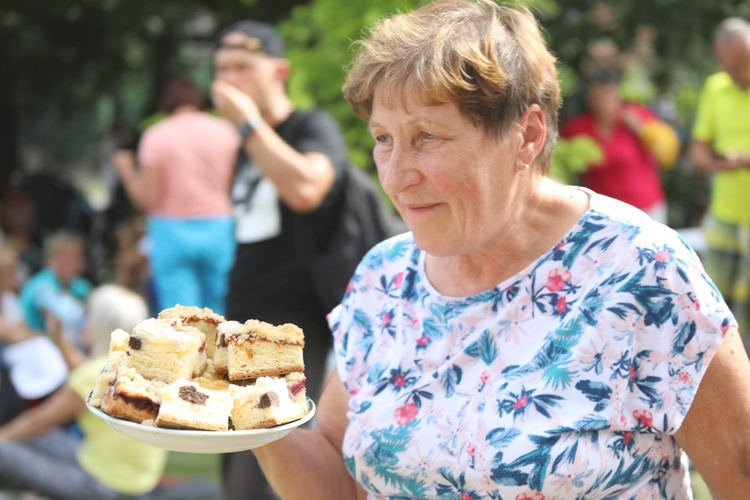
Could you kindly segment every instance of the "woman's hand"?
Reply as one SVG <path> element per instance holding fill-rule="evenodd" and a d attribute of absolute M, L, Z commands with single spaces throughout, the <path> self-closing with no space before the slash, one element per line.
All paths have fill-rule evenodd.
<path fill-rule="evenodd" d="M 282 439 L 253 450 L 269 482 L 277 493 L 283 498 L 304 498 L 308 500 L 339 499 L 357 499 L 366 497 L 365 491 L 358 487 L 347 470 L 342 454 L 343 439 L 348 423 L 346 413 L 348 408 L 349 394 L 339 377 L 335 369 L 319 401 L 316 416 L 317 426 L 315 430 L 298 429 Z"/>
<path fill-rule="evenodd" d="M 250 119 L 256 118 L 260 116 L 260 112 L 256 103 L 247 95 L 229 83 L 221 80 L 215 80 L 212 85 L 211 90 L 211 95 L 212 101 L 217 111 L 224 117 L 238 127 Z"/>

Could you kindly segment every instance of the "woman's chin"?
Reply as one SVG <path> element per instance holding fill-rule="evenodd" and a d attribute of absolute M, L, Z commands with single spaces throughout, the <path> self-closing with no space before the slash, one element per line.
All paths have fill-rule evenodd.
<path fill-rule="evenodd" d="M 421 250 L 435 257 L 447 257 L 457 255 L 461 250 L 460 246 L 452 242 L 448 238 L 444 232 L 433 231 L 428 234 L 412 231 L 416 246 Z"/>

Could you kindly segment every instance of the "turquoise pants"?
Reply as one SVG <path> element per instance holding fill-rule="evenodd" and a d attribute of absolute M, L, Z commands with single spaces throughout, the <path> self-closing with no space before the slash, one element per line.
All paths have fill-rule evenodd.
<path fill-rule="evenodd" d="M 160 310 L 179 304 L 186 306 L 208 307 L 220 314 L 224 313 L 229 271 L 233 263 L 236 244 L 234 236 L 234 221 L 230 218 L 180 219 L 161 217 L 149 217 L 147 226 L 149 245 L 149 262 L 154 283 L 157 305 Z"/>

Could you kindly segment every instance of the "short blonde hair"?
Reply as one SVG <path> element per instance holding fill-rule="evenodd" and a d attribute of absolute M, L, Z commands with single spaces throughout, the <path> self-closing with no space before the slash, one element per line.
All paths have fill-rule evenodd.
<path fill-rule="evenodd" d="M 536 162 L 543 173 L 548 172 L 557 135 L 558 112 L 561 101 L 555 58 L 547 48 L 536 19 L 526 7 L 515 4 L 499 4 L 491 0 L 440 0 L 405 14 L 399 14 L 381 21 L 371 29 L 367 38 L 358 42 L 358 50 L 349 69 L 343 89 L 345 98 L 359 117 L 369 121 L 376 87 L 380 87 L 387 99 L 398 96 L 406 84 L 416 84 L 426 105 L 456 102 L 461 112 L 492 136 L 499 137 L 513 124 L 530 104 L 537 103 L 544 113 L 547 129 L 545 145 Z"/>
<path fill-rule="evenodd" d="M 124 287 L 114 284 L 106 284 L 98 287 L 92 291 L 87 300 L 87 324 L 88 332 L 91 343 L 91 356 L 96 357 L 108 353 L 111 332 L 118 328 L 130 332 L 139 321 L 148 318 L 149 312 L 145 300 L 138 294 Z"/>

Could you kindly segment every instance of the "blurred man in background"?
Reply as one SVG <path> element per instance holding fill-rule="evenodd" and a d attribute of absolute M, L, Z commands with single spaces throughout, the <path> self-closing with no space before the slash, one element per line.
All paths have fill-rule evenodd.
<path fill-rule="evenodd" d="M 238 128 L 242 141 L 233 190 L 235 209 L 237 248 L 234 265 L 230 273 L 226 315 L 229 320 L 259 319 L 273 324 L 294 323 L 303 329 L 305 337 L 305 369 L 308 396 L 317 401 L 326 371 L 326 363 L 331 344 L 331 334 L 326 321 L 327 311 L 315 294 L 307 262 L 300 258 L 299 248 L 310 248 L 313 242 L 303 236 L 327 234 L 334 220 L 343 171 L 347 166 L 347 153 L 341 132 L 332 117 L 320 110 L 297 110 L 286 93 L 286 83 L 291 70 L 281 38 L 273 26 L 253 21 L 242 21 L 230 26 L 219 35 L 219 46 L 215 55 L 216 79 L 212 87 L 213 104 L 220 113 Z M 228 498 L 275 498 L 251 452 L 224 455 L 223 474 L 225 492 Z"/>
<path fill-rule="evenodd" d="M 708 77 L 701 93 L 688 156 L 697 168 L 712 175 L 711 198 L 703 229 L 708 249 L 704 262 L 707 272 L 724 296 L 737 319 L 746 346 L 750 346 L 750 301 L 748 297 L 750 290 L 750 23 L 740 18 L 728 18 L 720 24 L 715 33 L 714 46 L 716 58 L 723 71 Z"/>

